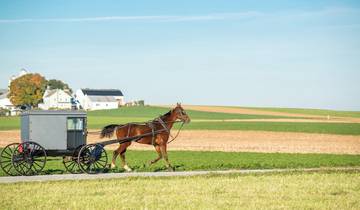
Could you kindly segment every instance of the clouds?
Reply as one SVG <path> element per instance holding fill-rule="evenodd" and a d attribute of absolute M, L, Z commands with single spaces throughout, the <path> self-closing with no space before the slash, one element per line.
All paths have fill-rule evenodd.
<path fill-rule="evenodd" d="M 200 14 L 190 15 L 147 15 L 113 16 L 78 17 L 70 18 L 33 18 L 11 19 L 0 19 L 0 24 L 25 23 L 70 23 L 93 22 L 187 22 L 214 21 L 237 20 L 243 21 L 256 19 L 265 20 L 271 20 L 275 22 L 288 19 L 309 19 L 325 17 L 344 16 L 356 17 L 360 16 L 360 9 L 356 8 L 338 7 L 330 7 L 314 10 L 297 10 L 275 11 L 271 12 L 251 11 L 236 12 L 230 13 L 229 12 L 223 13 Z"/>
<path fill-rule="evenodd" d="M 240 19 L 246 19 L 259 17 L 263 15 L 263 13 L 251 11 L 247 11 L 249 12 L 229 13 L 206 14 L 204 15 L 169 15 L 147 16 L 111 16 L 91 17 L 69 18 L 44 18 L 34 19 L 30 18 L 18 19 L 0 19 L 0 23 L 35 23 L 35 22 L 39 23 L 44 22 L 44 23 L 53 22 L 93 22 L 116 21 L 121 21 L 125 22 L 134 21 L 141 21 L 164 22 L 175 22 L 198 21 L 206 21 L 217 20 Z"/>

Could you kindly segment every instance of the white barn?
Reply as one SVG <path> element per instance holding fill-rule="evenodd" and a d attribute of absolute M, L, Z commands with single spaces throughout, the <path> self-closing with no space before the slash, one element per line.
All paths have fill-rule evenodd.
<path fill-rule="evenodd" d="M 115 109 L 125 104 L 124 99 L 123 93 L 120 90 L 116 89 L 79 89 L 78 91 L 77 89 L 75 96 L 81 107 L 80 108 L 87 110 L 94 110 L 111 109 Z"/>
<path fill-rule="evenodd" d="M 71 109 L 72 105 L 71 101 L 72 97 L 69 91 L 65 90 L 57 89 L 52 89 L 54 90 L 47 89 L 44 94 L 43 97 L 43 103 L 39 104 L 39 108 L 46 110 L 53 109 Z"/>

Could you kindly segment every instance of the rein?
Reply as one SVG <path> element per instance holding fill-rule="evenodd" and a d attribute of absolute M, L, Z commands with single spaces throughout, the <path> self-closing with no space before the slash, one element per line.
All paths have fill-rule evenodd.
<path fill-rule="evenodd" d="M 171 135 L 170 131 L 169 134 L 170 135 L 172 139 L 166 143 L 168 144 L 175 140 L 178 136 L 182 128 L 185 123 L 186 122 L 180 121 L 182 122 L 179 129 L 176 134 L 175 137 Z M 178 122 L 180 122 L 179 120 Z"/>

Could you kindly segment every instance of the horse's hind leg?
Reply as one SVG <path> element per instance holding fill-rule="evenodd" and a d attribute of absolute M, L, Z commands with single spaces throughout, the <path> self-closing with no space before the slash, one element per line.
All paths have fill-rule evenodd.
<path fill-rule="evenodd" d="M 121 146 L 121 144 L 115 151 L 114 149 L 112 161 L 110 168 L 115 168 L 116 166 L 115 162 L 116 164 L 116 159 L 120 152 Z"/>
<path fill-rule="evenodd" d="M 127 165 L 125 158 L 125 154 L 127 147 L 131 145 L 131 142 L 126 142 L 128 143 L 124 143 L 120 145 L 120 149 L 119 151 L 122 163 L 123 168 L 127 171 L 130 172 L 133 170 Z"/>

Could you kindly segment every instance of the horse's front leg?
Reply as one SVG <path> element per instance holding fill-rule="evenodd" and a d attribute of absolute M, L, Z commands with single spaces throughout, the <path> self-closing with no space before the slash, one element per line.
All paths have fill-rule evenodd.
<path fill-rule="evenodd" d="M 167 167 L 169 171 L 174 171 L 174 169 L 171 165 L 168 159 L 167 148 L 167 144 L 164 144 L 160 146 L 160 148 L 162 156 L 164 159 L 166 163 L 166 167 Z"/>
<path fill-rule="evenodd" d="M 155 159 L 149 162 L 151 163 L 148 165 L 151 165 L 159 161 L 162 157 L 161 150 L 160 151 L 160 146 L 156 145 L 157 146 L 154 146 L 156 151 L 158 155 L 159 156 Z"/>

